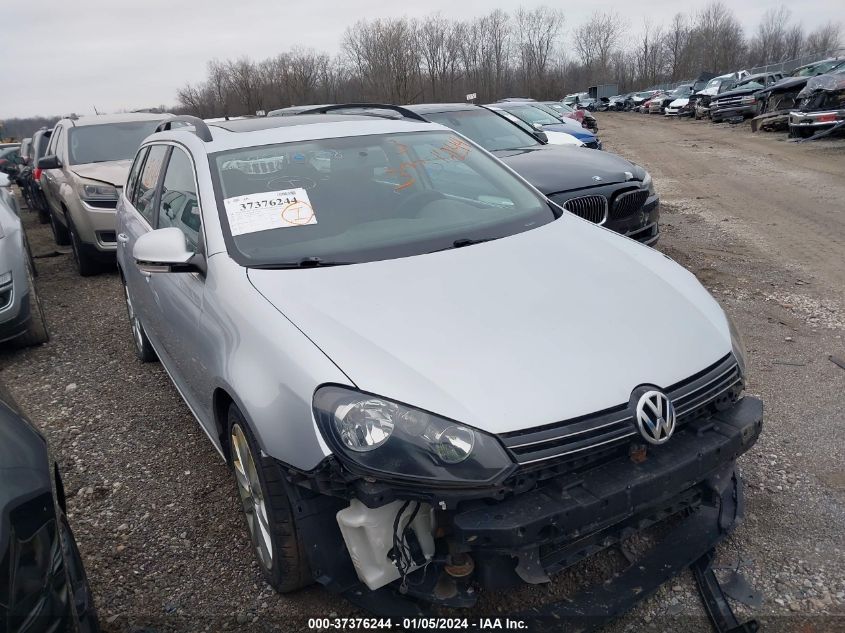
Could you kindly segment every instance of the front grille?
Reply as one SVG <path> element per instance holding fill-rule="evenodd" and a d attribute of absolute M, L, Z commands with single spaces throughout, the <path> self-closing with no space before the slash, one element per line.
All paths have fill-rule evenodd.
<path fill-rule="evenodd" d="M 609 217 L 613 220 L 618 220 L 632 216 L 640 211 L 648 198 L 648 190 L 640 189 L 623 193 L 617 196 L 612 205 Z"/>
<path fill-rule="evenodd" d="M 530 429 L 502 434 L 500 438 L 519 464 L 524 465 L 537 464 L 548 465 L 548 460 L 571 461 L 576 464 L 595 452 L 616 452 L 627 439 L 637 434 L 636 424 L 628 402 L 598 413 Z M 665 390 L 676 409 L 677 424 L 683 424 L 696 418 L 711 408 L 723 408 L 736 399 L 742 387 L 742 378 L 733 354 L 729 354 L 715 364 Z"/>
<path fill-rule="evenodd" d="M 580 217 L 589 221 L 599 224 L 605 221 L 607 214 L 608 205 L 607 198 L 602 195 L 592 195 L 579 197 L 569 199 L 562 204 L 563 208 Z"/>
<path fill-rule="evenodd" d="M 738 106 L 742 103 L 741 102 L 742 96 L 731 96 L 717 99 L 714 104 L 714 108 L 722 108 Z"/>

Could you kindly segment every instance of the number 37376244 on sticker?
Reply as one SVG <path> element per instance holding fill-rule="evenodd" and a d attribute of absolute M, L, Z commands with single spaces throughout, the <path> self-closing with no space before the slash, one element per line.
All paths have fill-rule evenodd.
<path fill-rule="evenodd" d="M 233 237 L 245 234 L 281 228 L 288 228 L 316 224 L 318 219 L 305 189 L 296 188 L 287 190 L 254 193 L 225 199 L 224 204 L 231 232 Z"/>

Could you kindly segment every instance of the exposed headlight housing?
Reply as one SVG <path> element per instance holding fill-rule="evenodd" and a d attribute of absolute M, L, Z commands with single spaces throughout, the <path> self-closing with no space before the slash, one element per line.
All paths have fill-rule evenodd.
<path fill-rule="evenodd" d="M 497 439 L 489 434 L 426 411 L 384 398 L 345 387 L 327 385 L 316 390 L 313 402 L 314 414 L 324 438 L 334 453 L 345 463 L 373 475 L 380 474 L 392 479 L 421 480 L 435 480 L 440 485 L 482 484 L 495 480 L 514 467 L 514 463 Z"/>
<path fill-rule="evenodd" d="M 119 198 L 117 188 L 109 184 L 82 179 L 78 183 L 78 191 L 80 196 L 83 200 L 100 201 L 115 201 Z"/>
<path fill-rule="evenodd" d="M 746 376 L 747 361 L 746 348 L 741 335 L 733 320 L 725 313 L 726 319 L 728 323 L 730 332 L 733 352 L 738 364 L 740 371 L 743 376 Z"/>
<path fill-rule="evenodd" d="M 740 102 L 741 104 L 748 105 L 755 104 L 757 100 L 755 96 L 753 95 L 747 95 L 749 96 L 745 96 L 741 97 Z"/>
<path fill-rule="evenodd" d="M 645 171 L 645 174 L 642 182 L 643 186 L 647 189 L 650 195 L 654 195 L 655 191 L 652 177 L 649 172 Z"/>

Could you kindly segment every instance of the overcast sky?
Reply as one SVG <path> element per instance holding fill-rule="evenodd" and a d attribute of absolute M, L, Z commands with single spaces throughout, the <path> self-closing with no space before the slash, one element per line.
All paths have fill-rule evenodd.
<path fill-rule="evenodd" d="M 675 12 L 688 6 L 674 0 L 614 0 L 564 3 L 474 0 L 428 0 L 423 3 L 370 0 L 275 1 L 271 0 L 207 0 L 188 2 L 181 0 L 43 0 L 2 2 L 2 40 L 6 53 L 0 66 L 0 117 L 93 113 L 94 105 L 101 113 L 176 103 L 176 90 L 186 83 L 203 80 L 207 61 L 212 58 L 227 59 L 246 55 L 260 60 L 298 45 L 337 54 L 345 27 L 361 18 L 406 15 L 417 18 L 438 11 L 454 20 L 480 16 L 497 7 L 510 11 L 522 5 L 528 7 L 544 4 L 563 7 L 566 17 L 564 44 L 572 28 L 587 19 L 592 11 L 616 10 L 630 25 L 629 36 L 634 39 L 646 17 L 654 23 L 667 22 Z M 804 0 L 786 3 L 808 31 L 828 21 L 845 21 L 844 0 Z M 745 0 L 741 3 L 729 2 L 748 32 L 753 29 L 766 9 L 783 4 L 778 0 Z"/>

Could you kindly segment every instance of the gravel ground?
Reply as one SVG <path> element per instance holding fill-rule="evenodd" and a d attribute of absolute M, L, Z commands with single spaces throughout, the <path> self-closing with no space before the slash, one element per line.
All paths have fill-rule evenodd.
<path fill-rule="evenodd" d="M 834 142 L 819 147 L 823 162 L 806 147 L 751 136 L 748 130 L 636 115 L 599 114 L 606 147 L 639 162 L 651 171 L 664 202 L 660 249 L 696 273 L 743 329 L 750 356 L 749 392 L 763 397 L 767 410 L 764 436 L 740 462 L 747 482 L 747 519 L 719 551 L 718 566 L 738 570 L 765 598 L 756 610 L 735 603 L 740 614 L 761 618 L 767 631 L 845 631 L 845 423 L 845 371 L 827 359 L 832 354 L 845 359 L 843 223 L 845 219 L 845 144 Z M 305 617 L 356 614 L 348 604 L 316 587 L 286 596 L 276 596 L 262 580 L 252 555 L 233 483 L 226 468 L 157 363 L 144 365 L 135 361 L 117 272 L 81 279 L 72 272 L 69 252 L 52 244 L 48 229 L 24 214 L 39 273 L 38 281 L 53 339 L 39 349 L 0 351 L 0 377 L 48 436 L 65 478 L 72 522 L 84 557 L 105 631 L 306 630 Z M 610 627 L 610 631 L 709 631 L 690 573 L 685 573 Z M 620 562 L 609 552 L 556 579 L 552 586 L 484 597 L 478 612 L 498 613 L 563 596 L 582 580 L 606 574 Z M 742 178 L 757 192 L 771 191 L 785 177 L 813 184 L 809 198 L 767 195 L 764 205 L 736 192 L 736 156 L 742 156 Z M 703 170 L 708 180 L 704 193 L 695 189 Z M 821 198 L 834 202 L 821 210 L 812 200 Z M 745 157 L 758 146 L 765 157 Z"/>

